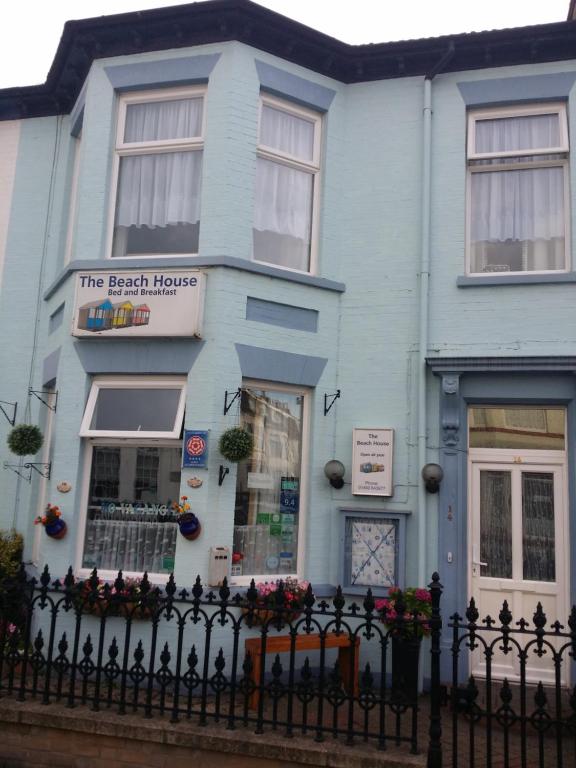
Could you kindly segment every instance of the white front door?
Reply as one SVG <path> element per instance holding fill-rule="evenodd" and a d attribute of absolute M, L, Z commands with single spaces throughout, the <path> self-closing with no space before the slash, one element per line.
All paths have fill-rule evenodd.
<path fill-rule="evenodd" d="M 469 453 L 469 553 L 470 573 L 469 594 L 475 599 L 480 615 L 480 621 L 488 615 L 500 626 L 499 614 L 505 599 L 513 618 L 511 626 L 517 628 L 516 622 L 524 617 L 533 629 L 532 617 L 540 601 L 547 618 L 547 630 L 557 618 L 564 626 L 568 617 L 568 530 L 565 451 L 523 451 L 471 449 Z M 519 675 L 518 652 L 503 654 L 495 644 L 491 675 L 501 678 L 517 679 Z M 528 681 L 554 682 L 554 668 L 548 655 L 540 659 L 534 654 L 530 654 L 526 669 Z M 480 676 L 485 675 L 485 657 L 479 650 L 472 654 L 471 673 Z M 523 646 L 531 638 L 519 636 Z M 492 639 L 497 635 L 489 633 Z"/>

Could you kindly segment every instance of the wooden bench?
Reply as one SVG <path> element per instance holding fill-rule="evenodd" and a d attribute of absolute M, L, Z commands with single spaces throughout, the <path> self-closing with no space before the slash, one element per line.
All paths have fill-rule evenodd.
<path fill-rule="evenodd" d="M 357 696 L 358 692 L 359 647 L 360 643 L 360 637 L 350 638 L 349 634 L 339 634 L 329 633 L 324 636 L 323 641 L 320 634 L 305 634 L 296 636 L 294 643 L 295 651 L 321 650 L 322 644 L 325 649 L 338 648 L 338 662 L 339 670 L 345 689 L 350 695 Z M 245 640 L 245 651 L 250 654 L 252 664 L 251 679 L 255 687 L 248 704 L 252 710 L 258 708 L 261 693 L 259 689 L 262 666 L 263 647 L 261 638 L 251 638 Z M 267 636 L 266 641 L 265 654 L 290 653 L 292 645 L 292 638 L 287 634 L 277 636 Z"/>

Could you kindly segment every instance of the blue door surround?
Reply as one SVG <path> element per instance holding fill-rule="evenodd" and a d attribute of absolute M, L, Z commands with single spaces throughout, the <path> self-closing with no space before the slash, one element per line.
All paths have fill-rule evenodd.
<path fill-rule="evenodd" d="M 447 625 L 447 618 L 457 612 L 463 616 L 468 602 L 467 459 L 467 409 L 470 404 L 532 404 L 561 405 L 567 408 L 567 443 L 569 532 L 576 531 L 576 526 L 574 440 L 576 421 L 576 358 L 428 358 L 427 363 L 432 372 L 441 378 L 439 411 L 440 419 L 440 449 L 439 462 L 444 470 L 444 478 L 439 492 L 438 531 L 438 568 L 444 588 L 442 600 L 442 613 L 445 618 L 442 640 L 443 650 L 449 651 L 451 644 L 451 632 Z M 576 599 L 576 560 L 569 547 L 570 602 Z M 442 653 L 442 680 L 451 680 L 451 654 Z M 467 668 L 460 669 L 462 680 L 467 678 Z M 548 617 L 552 621 L 558 618 L 563 624 L 568 617 Z M 453 559 L 449 563 L 449 552 Z"/>

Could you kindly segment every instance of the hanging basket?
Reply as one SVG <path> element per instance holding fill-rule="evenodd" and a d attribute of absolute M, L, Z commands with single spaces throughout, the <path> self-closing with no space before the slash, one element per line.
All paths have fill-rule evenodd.
<path fill-rule="evenodd" d="M 37 453 L 42 446 L 44 438 L 40 429 L 34 425 L 18 424 L 9 433 L 7 439 L 8 446 L 13 453 L 19 456 L 33 455 Z"/>
<path fill-rule="evenodd" d="M 253 447 L 253 437 L 247 430 L 241 427 L 234 427 L 224 432 L 220 438 L 219 445 L 219 450 L 222 456 L 229 461 L 235 463 L 239 462 L 247 458 L 251 455 Z"/>

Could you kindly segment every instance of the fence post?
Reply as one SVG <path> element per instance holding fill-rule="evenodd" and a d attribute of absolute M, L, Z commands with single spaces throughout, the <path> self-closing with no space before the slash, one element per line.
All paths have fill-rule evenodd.
<path fill-rule="evenodd" d="M 432 582 L 429 586 L 432 602 L 432 613 L 430 621 L 431 635 L 431 676 L 429 740 L 427 762 L 427 768 L 442 768 L 442 751 L 441 736 L 442 732 L 441 719 L 440 661 L 441 649 L 440 645 L 442 625 L 442 620 L 440 610 L 440 601 L 442 590 L 439 574 L 435 572 L 432 576 Z"/>

